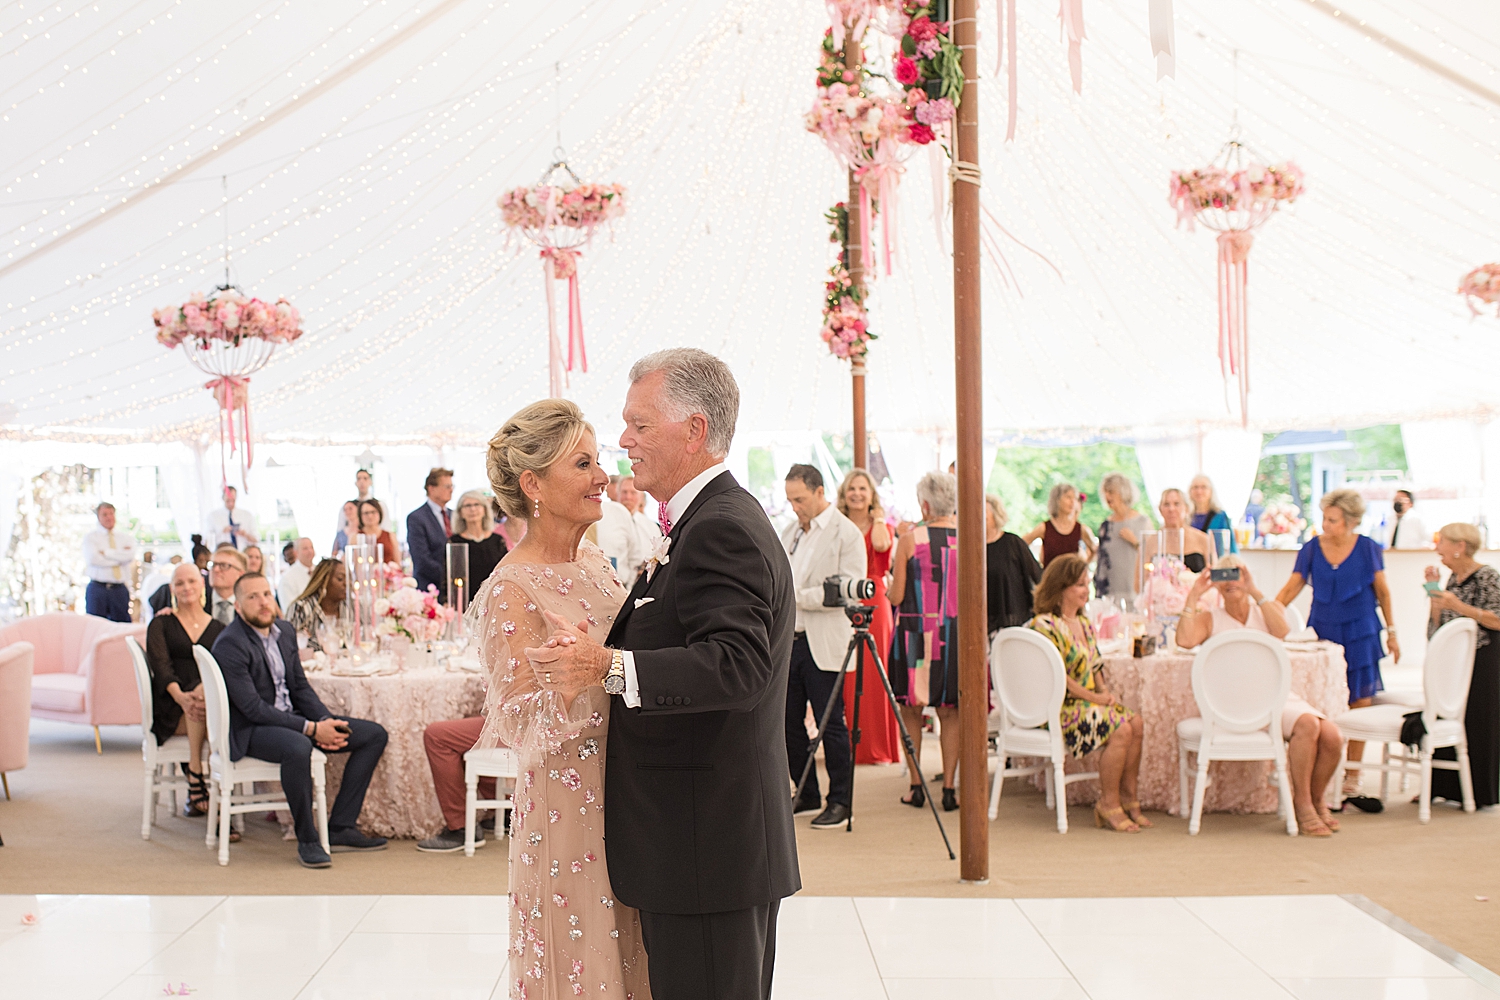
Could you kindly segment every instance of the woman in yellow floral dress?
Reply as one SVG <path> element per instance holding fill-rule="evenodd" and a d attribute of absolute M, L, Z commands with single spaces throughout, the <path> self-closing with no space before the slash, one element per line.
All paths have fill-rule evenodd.
<path fill-rule="evenodd" d="M 1100 797 L 1094 807 L 1096 826 L 1133 833 L 1153 824 L 1143 816 L 1139 803 L 1138 784 L 1144 728 L 1142 719 L 1105 688 L 1099 672 L 1102 662 L 1093 626 L 1081 612 L 1089 598 L 1089 572 L 1086 560 L 1071 554 L 1056 558 L 1046 567 L 1033 599 L 1034 616 L 1027 624 L 1057 646 L 1065 665 L 1067 689 L 1060 712 L 1063 740 L 1071 755 L 1080 758 L 1099 749 Z"/>

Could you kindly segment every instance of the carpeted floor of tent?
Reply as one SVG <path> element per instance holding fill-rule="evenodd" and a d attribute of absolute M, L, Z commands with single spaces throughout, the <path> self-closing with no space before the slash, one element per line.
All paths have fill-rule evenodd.
<path fill-rule="evenodd" d="M 803 892 L 814 895 L 1052 897 L 1359 893 L 1490 969 L 1500 970 L 1500 811 L 1465 815 L 1439 804 L 1428 826 L 1417 824 L 1415 806 L 1394 803 L 1381 815 L 1352 814 L 1333 839 L 1287 838 L 1275 816 L 1208 815 L 1198 838 L 1185 836 L 1186 821 L 1151 813 L 1157 827 L 1134 836 L 1094 830 L 1088 809 L 1073 808 L 1070 833 L 1060 837 L 1040 794 L 1008 785 L 999 820 L 991 825 L 991 881 L 983 886 L 960 885 L 957 863 L 948 861 L 930 814 L 896 804 L 907 782 L 900 766 L 861 767 L 857 774 L 855 831 L 810 831 L 806 815 L 798 819 Z M 165 808 L 151 842 L 140 839 L 138 729 L 106 728 L 103 756 L 95 755 L 90 732 L 82 727 L 35 724 L 29 768 L 8 775 L 13 801 L 0 803 L 0 893 L 299 894 L 493 894 L 507 890 L 504 845 L 492 843 L 473 857 L 418 854 L 410 841 L 395 841 L 385 853 L 336 856 L 333 870 L 308 871 L 296 866 L 291 844 L 280 841 L 280 828 L 253 815 L 228 867 L 220 868 L 203 840 L 204 822 L 169 817 Z M 958 813 L 943 815 L 956 850 L 958 842 Z M 926 750 L 929 773 L 938 757 L 935 744 Z"/>

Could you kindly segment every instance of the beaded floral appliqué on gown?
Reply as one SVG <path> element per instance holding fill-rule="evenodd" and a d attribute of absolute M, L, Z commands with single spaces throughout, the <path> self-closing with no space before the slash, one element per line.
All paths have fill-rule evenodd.
<path fill-rule="evenodd" d="M 551 631 L 542 615 L 545 610 L 586 626 L 600 641 L 610 628 L 626 595 L 600 548 L 584 540 L 574 563 L 543 565 L 506 562 L 497 567 L 469 609 L 467 619 L 489 678 L 485 727 L 476 747 L 509 746 L 518 752 L 518 772 L 510 831 L 511 924 L 507 975 L 511 1000 L 543 1000 L 584 995 L 612 1000 L 650 1000 L 646 961 L 637 911 L 614 900 L 605 859 L 603 762 L 608 729 L 609 699 L 600 686 L 591 687 L 570 700 L 539 688 L 523 650 L 543 644 Z"/>

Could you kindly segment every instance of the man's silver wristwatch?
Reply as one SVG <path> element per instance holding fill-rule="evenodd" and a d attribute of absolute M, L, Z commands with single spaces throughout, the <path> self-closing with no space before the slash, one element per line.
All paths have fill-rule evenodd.
<path fill-rule="evenodd" d="M 615 649 L 611 651 L 611 663 L 602 685 L 605 692 L 611 696 L 621 695 L 625 692 L 626 686 L 623 651 Z"/>

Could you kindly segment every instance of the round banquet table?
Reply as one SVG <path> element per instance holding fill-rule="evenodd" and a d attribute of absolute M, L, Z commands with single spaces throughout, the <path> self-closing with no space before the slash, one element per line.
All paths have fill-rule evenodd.
<path fill-rule="evenodd" d="M 1105 656 L 1105 685 L 1146 721 L 1139 782 L 1140 798 L 1144 809 L 1180 815 L 1176 725 L 1180 720 L 1200 715 L 1191 687 L 1192 651 L 1158 653 L 1138 660 L 1127 654 Z M 1288 644 L 1292 690 L 1333 720 L 1347 710 L 1348 696 L 1345 661 L 1341 645 L 1323 641 Z M 1204 811 L 1239 813 L 1275 813 L 1279 807 L 1271 762 L 1216 761 L 1210 764 Z M 1068 785 L 1069 803 L 1093 803 L 1099 794 L 1097 781 L 1081 781 Z M 1079 759 L 1067 757 L 1066 771 L 1098 771 L 1098 753 Z M 1193 775 L 1190 771 L 1189 792 L 1191 796 Z M 1037 775 L 1038 788 L 1044 776 Z M 1197 760 L 1189 757 L 1190 768 Z"/>
<path fill-rule="evenodd" d="M 484 703 L 486 682 L 480 673 L 423 667 L 386 675 L 342 676 L 322 671 L 308 674 L 308 681 L 331 713 L 378 722 L 388 730 L 388 744 L 374 773 L 360 814 L 359 827 L 368 833 L 385 837 L 420 838 L 431 836 L 446 827 L 437 800 L 423 744 L 423 732 L 430 722 L 480 715 Z M 345 754 L 328 754 L 328 801 L 331 809 L 347 758 Z"/>

